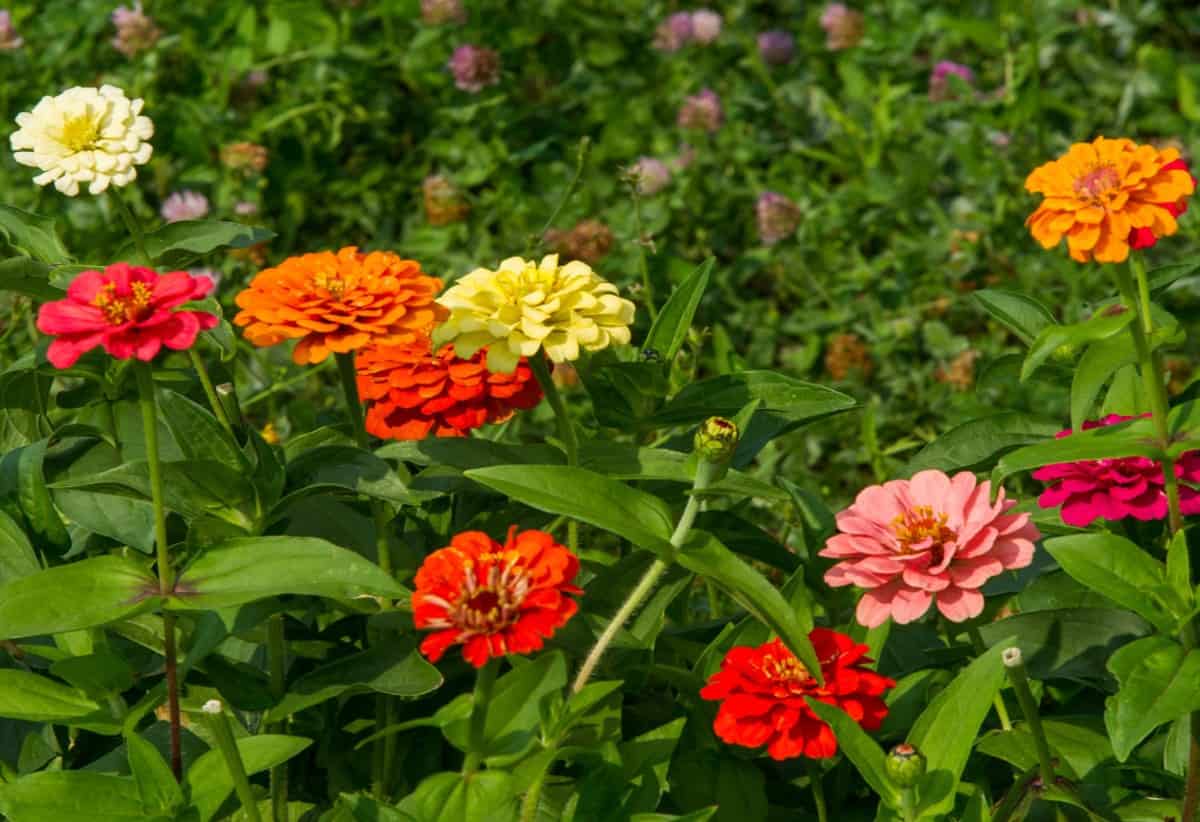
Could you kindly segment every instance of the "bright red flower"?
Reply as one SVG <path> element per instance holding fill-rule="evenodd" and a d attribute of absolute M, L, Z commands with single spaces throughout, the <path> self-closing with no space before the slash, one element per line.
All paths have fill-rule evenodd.
<path fill-rule="evenodd" d="M 206 312 L 173 310 L 182 304 L 206 296 L 213 287 L 213 280 L 178 271 L 160 275 L 151 269 L 119 263 L 107 266 L 103 272 L 92 270 L 81 272 L 69 285 L 66 299 L 43 304 L 36 325 L 41 332 L 55 337 L 46 353 L 49 361 L 58 368 L 69 368 L 86 352 L 100 345 L 114 358 L 149 361 L 155 357 L 163 346 L 173 350 L 185 350 L 193 344 L 199 332 L 216 326 L 219 318 Z"/>
<path fill-rule="evenodd" d="M 1156 244 L 1158 238 L 1150 227 L 1133 227 L 1131 231 L 1129 240 L 1130 248 L 1139 249 L 1151 247 Z M 1173 216 L 1178 217 L 1186 212 L 1188 205 L 1186 196 L 1174 202 L 1155 203 Z M 1195 175 L 1191 175 L 1187 163 L 1182 159 L 1177 159 L 1163 166 L 1161 171 L 1182 170 L 1188 172 L 1195 187 L 1196 183 Z"/>
<path fill-rule="evenodd" d="M 868 646 L 855 643 L 849 636 L 824 628 L 815 628 L 809 635 L 820 663 L 825 684 L 820 686 L 807 669 L 778 638 L 757 647 L 733 647 L 700 693 L 703 698 L 721 701 L 713 731 L 725 742 L 750 747 L 767 746 L 767 754 L 778 761 L 800 756 L 823 758 L 834 756 L 838 744 L 831 728 L 807 704 L 805 696 L 840 708 L 868 731 L 877 730 L 889 710 L 881 696 L 897 683 L 866 668 Z"/>
<path fill-rule="evenodd" d="M 416 629 L 436 631 L 424 640 L 419 649 L 432 662 L 437 662 L 452 645 L 463 644 L 463 657 L 478 669 L 492 657 L 537 651 L 549 637 L 578 611 L 577 601 L 566 595 L 583 593 L 571 583 L 579 571 L 579 559 L 547 533 L 535 530 L 520 532 L 513 525 L 503 546 L 478 530 L 455 535 L 450 545 L 427 556 L 417 574 L 412 602 Z"/>
<path fill-rule="evenodd" d="M 526 360 L 522 357 L 513 373 L 488 372 L 485 364 L 486 348 L 465 359 L 456 356 L 453 344 L 446 344 L 433 354 L 428 337 L 409 345 L 375 345 L 359 350 L 356 357 L 357 380 L 360 397 L 369 403 L 366 418 L 367 431 L 378 437 L 406 440 L 421 439 L 431 434 L 440 437 L 460 437 L 485 424 L 505 421 L 518 409 L 530 409 L 542 400 L 542 392 Z"/>

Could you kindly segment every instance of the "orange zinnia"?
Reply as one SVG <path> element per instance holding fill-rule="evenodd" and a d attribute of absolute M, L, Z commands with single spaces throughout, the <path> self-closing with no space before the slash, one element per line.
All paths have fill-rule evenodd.
<path fill-rule="evenodd" d="M 421 644 L 420 651 L 432 662 L 437 662 L 451 646 L 462 643 L 464 658 L 478 669 L 492 657 L 537 651 L 549 637 L 575 614 L 579 606 L 569 595 L 583 592 L 571 583 L 579 571 L 579 559 L 547 533 L 535 530 L 520 532 L 513 525 L 503 546 L 481 531 L 464 532 L 453 537 L 451 545 L 428 555 L 417 574 L 412 602 L 415 626 L 419 630 L 435 630 Z"/>
<path fill-rule="evenodd" d="M 447 312 L 434 302 L 442 281 L 424 274 L 419 263 L 388 252 L 361 253 L 354 247 L 346 247 L 335 253 L 326 251 L 288 258 L 276 267 L 261 271 L 235 299 L 241 310 L 234 319 L 250 342 L 258 346 L 274 345 L 289 339 L 299 339 L 292 357 L 297 364 L 314 364 L 324 361 L 330 353 L 347 353 L 371 343 L 410 344 L 424 337 Z"/>
<path fill-rule="evenodd" d="M 1098 137 L 1094 142 L 1074 144 L 1064 156 L 1034 169 L 1025 182 L 1026 190 L 1044 194 L 1045 199 L 1026 222 L 1035 238 L 1047 249 L 1055 247 L 1066 236 L 1071 257 L 1078 261 L 1121 262 L 1127 259 L 1131 247 L 1145 247 L 1158 238 L 1176 233 L 1176 216 L 1184 210 L 1186 197 L 1192 194 L 1196 184 L 1174 148 L 1160 150 L 1148 145 L 1138 145 L 1129 140 Z"/>
<path fill-rule="evenodd" d="M 486 349 L 481 349 L 468 359 L 456 357 L 452 344 L 443 345 L 435 354 L 427 337 L 407 345 L 372 345 L 358 351 L 356 357 L 358 391 L 363 400 L 369 402 L 366 418 L 366 429 L 376 437 L 407 440 L 422 439 L 431 433 L 439 437 L 459 437 L 482 425 L 506 420 L 518 409 L 529 409 L 540 403 L 542 392 L 526 359 L 522 358 L 513 373 L 489 372 L 485 365 Z"/>

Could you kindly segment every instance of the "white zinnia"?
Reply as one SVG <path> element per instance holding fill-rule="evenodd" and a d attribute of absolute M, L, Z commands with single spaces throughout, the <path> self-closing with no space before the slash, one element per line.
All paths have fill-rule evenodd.
<path fill-rule="evenodd" d="M 33 179 L 39 186 L 52 182 L 60 192 L 69 196 L 77 196 L 81 183 L 87 183 L 89 193 L 100 194 L 111 185 L 120 187 L 132 182 L 137 176 L 136 166 L 146 163 L 151 158 L 152 146 L 147 142 L 154 133 L 153 121 L 141 114 L 143 99 L 130 100 L 117 86 L 105 85 L 98 89 L 93 87 L 73 87 L 54 97 L 43 97 L 32 111 L 18 114 L 16 121 L 20 127 L 10 138 L 16 162 L 41 169 L 43 173 Z"/>

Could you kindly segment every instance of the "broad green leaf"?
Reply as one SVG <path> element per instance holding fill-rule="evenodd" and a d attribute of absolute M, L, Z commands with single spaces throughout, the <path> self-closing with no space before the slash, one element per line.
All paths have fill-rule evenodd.
<path fill-rule="evenodd" d="M 0 784 L 0 811 L 11 820 L 22 822 L 147 822 L 167 822 L 167 817 L 152 817 L 145 814 L 135 781 L 130 778 L 83 771 L 43 771 L 24 776 L 14 781 Z"/>
<path fill-rule="evenodd" d="M 43 263 L 54 265 L 68 262 L 72 259 L 55 230 L 55 220 L 5 205 L 0 205 L 0 232 L 16 250 Z"/>
<path fill-rule="evenodd" d="M 1111 337 L 1125 329 L 1135 318 L 1135 312 L 1123 311 L 1116 314 L 1100 313 L 1082 322 L 1069 325 L 1054 325 L 1043 328 L 1038 334 L 1030 348 L 1021 369 L 1021 381 L 1025 380 L 1044 362 L 1065 346 L 1069 350 L 1076 350 L 1084 345 Z"/>
<path fill-rule="evenodd" d="M 273 232 L 260 227 L 248 226 L 240 223 L 212 220 L 172 222 L 145 235 L 146 251 L 160 267 L 170 269 L 186 267 L 208 253 L 223 248 L 245 248 L 270 239 L 275 236 Z"/>
<path fill-rule="evenodd" d="M 670 509 L 658 498 L 605 476 L 584 469 L 564 466 L 501 466 L 468 470 L 466 476 L 517 501 L 546 512 L 565 515 L 622 536 L 637 546 L 661 554 L 669 555 L 672 551 L 669 542 L 674 526 Z"/>
<path fill-rule="evenodd" d="M 408 815 L 416 822 L 514 822 L 517 818 L 517 798 L 512 785 L 512 776 L 501 770 L 476 771 L 468 779 L 458 772 L 441 773 L 428 777 L 397 806 L 397 810 Z"/>
<path fill-rule="evenodd" d="M 1200 261 L 1170 264 L 1153 269 L 1147 273 L 1149 287 L 1152 293 L 1156 294 L 1179 280 L 1189 276 L 1200 270 Z"/>
<path fill-rule="evenodd" d="M 565 459 L 562 451 L 552 446 L 533 443 L 516 445 L 477 438 L 427 438 L 419 441 L 398 441 L 389 443 L 375 450 L 375 456 L 386 459 L 393 459 L 425 465 L 434 464 L 446 465 L 463 470 L 485 467 L 522 464 L 550 464 L 563 463 Z"/>
<path fill-rule="evenodd" d="M 973 661 L 957 675 L 950 685 L 940 692 L 923 712 L 909 733 L 908 740 L 927 757 L 927 772 L 919 786 L 919 811 L 926 815 L 945 813 L 953 807 L 955 792 L 979 730 L 991 708 L 994 697 L 1004 683 L 1005 671 L 1001 658 L 1002 651 L 1016 643 L 1010 638 L 1006 638 Z"/>
<path fill-rule="evenodd" d="M 157 596 L 158 584 L 154 576 L 137 563 L 113 556 L 100 556 L 41 571 L 35 574 L 10 581 L 0 587 L 0 626 L 5 637 L 16 638 L 78 630 L 107 624 L 126 617 L 146 607 Z"/>
<path fill-rule="evenodd" d="M 549 694 L 560 691 L 567 684 L 567 667 L 563 654 L 556 651 L 544 654 L 529 662 L 525 662 L 497 679 L 487 709 L 484 738 L 484 750 L 480 752 L 487 757 L 507 756 L 524 752 L 534 741 L 541 715 L 540 704 Z M 469 750 L 468 718 L 447 723 L 443 729 L 448 740 L 463 751 Z M 472 696 L 468 694 L 460 697 L 466 704 L 468 715 Z"/>
<path fill-rule="evenodd" d="M 421 495 L 410 490 L 390 464 L 377 456 L 352 446 L 328 445 L 309 450 L 290 461 L 287 466 L 287 487 L 292 489 L 277 506 L 281 509 L 308 495 L 332 489 L 371 497 L 399 504 L 416 504 L 423 500 Z"/>
<path fill-rule="evenodd" d="M 405 595 L 405 589 L 376 565 L 358 554 L 320 539 L 300 537 L 268 536 L 229 539 L 208 548 L 184 570 L 176 582 L 175 593 L 167 602 L 168 607 L 186 610 L 207 610 L 238 605 L 282 594 L 299 594 L 341 599 L 371 596 L 396 598 Z"/>
<path fill-rule="evenodd" d="M 666 370 L 660 362 L 639 361 L 610 363 L 594 369 L 584 369 L 580 374 L 592 402 L 597 421 L 603 426 L 627 430 L 632 427 L 641 429 L 653 427 L 652 415 L 658 410 L 670 389 Z"/>
<path fill-rule="evenodd" d="M 22 256 L 0 260 L 0 291 L 9 291 L 25 295 L 41 301 L 50 301 L 62 299 L 66 293 L 52 284 L 49 279 L 50 266 L 29 257 Z"/>
<path fill-rule="evenodd" d="M 1044 328 L 1055 324 L 1054 316 L 1048 309 L 1035 299 L 1016 292 L 992 289 L 985 289 L 974 292 L 973 299 L 991 316 L 1009 329 L 1027 345 L 1031 344 L 1037 336 Z"/>
<path fill-rule="evenodd" d="M 155 746 L 135 733 L 126 733 L 125 738 L 125 749 L 131 771 L 144 807 L 148 814 L 161 814 L 171 816 L 173 810 L 182 806 L 184 799 L 180 786 L 176 781 L 168 765 Z"/>
<path fill-rule="evenodd" d="M 732 551 L 756 561 L 765 563 L 790 573 L 801 563 L 800 557 L 779 543 L 766 532 L 754 524 L 726 510 L 711 510 L 698 514 L 694 526 L 711 534 Z"/>
<path fill-rule="evenodd" d="M 375 799 L 364 795 L 356 795 L 342 794 L 337 805 L 332 812 L 334 816 L 321 818 L 321 822 L 416 822 L 415 818 L 409 814 L 382 803 Z M 266 812 L 262 817 L 267 818 Z"/>
<path fill-rule="evenodd" d="M 1075 369 L 1071 387 L 1071 427 L 1075 430 L 1081 430 L 1102 389 L 1119 369 L 1137 361 L 1137 355 L 1128 339 L 1117 336 L 1091 344 L 1080 359 Z"/>
<path fill-rule="evenodd" d="M 287 692 L 281 701 L 267 712 L 265 721 L 274 722 L 319 703 L 350 691 L 367 690 L 407 698 L 414 698 L 430 692 L 441 686 L 443 679 L 437 668 L 428 663 L 411 642 L 377 644 L 366 650 L 333 662 L 311 671 L 289 685 Z"/>
<path fill-rule="evenodd" d="M 101 700 L 120 693 L 133 686 L 135 672 L 129 663 L 122 657 L 110 651 L 98 648 L 91 653 L 59 659 L 50 666 L 50 672 L 97 700 Z"/>
<path fill-rule="evenodd" d="M 717 583 L 748 611 L 778 635 L 781 639 L 818 679 L 821 666 L 808 636 L 813 627 L 813 618 L 807 595 L 794 597 L 790 604 L 778 590 L 757 571 L 739 558 L 712 535 L 697 529 L 690 533 L 676 559 L 680 565 Z"/>
<path fill-rule="evenodd" d="M 159 411 L 187 459 L 194 461 L 209 461 L 221 464 L 236 471 L 244 471 L 249 467 L 241 450 L 209 410 L 176 392 L 162 389 L 157 396 Z"/>
<path fill-rule="evenodd" d="M 41 564 L 27 537 L 16 521 L 4 511 L 0 510 L 0 584 L 37 573 L 41 570 Z"/>
<path fill-rule="evenodd" d="M 898 474 L 902 476 L 910 476 L 922 470 L 936 469 L 948 472 L 986 466 L 995 456 L 1025 445 L 1041 442 L 1057 433 L 1062 427 L 1054 421 L 1022 412 L 1011 411 L 971 420 L 948 430 L 919 451 Z"/>
<path fill-rule="evenodd" d="M 21 510 L 35 537 L 43 543 L 61 550 L 70 545 L 70 537 L 53 503 L 45 482 L 43 466 L 46 449 L 46 440 L 40 440 L 6 455 L 6 460 L 15 455 L 16 463 L 18 502 Z"/>
<path fill-rule="evenodd" d="M 1158 594 L 1166 584 L 1166 571 L 1162 563 L 1148 554 L 1133 542 L 1117 535 L 1089 533 L 1052 538 L 1044 542 L 1045 549 L 1072 578 L 1116 603 L 1139 614 L 1164 631 L 1173 631 L 1177 621 L 1158 600 Z"/>
<path fill-rule="evenodd" d="M 1185 608 L 1190 609 L 1195 605 L 1195 593 L 1192 587 L 1192 579 L 1190 555 L 1187 529 L 1183 529 L 1173 536 L 1169 542 L 1166 561 L 1166 575 L 1167 581 Z"/>
<path fill-rule="evenodd" d="M 145 554 L 154 554 L 154 517 L 152 504 L 148 500 L 105 494 L 95 494 L 85 490 L 74 490 L 50 486 L 56 506 L 67 520 L 79 527 L 129 546 Z"/>
<path fill-rule="evenodd" d="M 1098 767 L 1114 755 L 1101 717 L 1076 717 L 1048 717 L 1042 719 L 1042 725 L 1052 752 L 1067 768 L 1067 775 L 1074 780 L 1084 780 Z M 1010 731 L 998 730 L 990 731 L 981 738 L 976 747 L 982 753 L 1004 760 L 1021 772 L 1039 765 L 1033 736 L 1026 722 L 1017 722 Z"/>
<path fill-rule="evenodd" d="M 988 645 L 993 645 L 1014 634 L 1031 677 L 1035 679 L 1063 678 L 1103 685 L 1112 682 L 1105 666 L 1114 648 L 1151 633 L 1152 627 L 1139 616 L 1126 610 L 1113 608 L 1069 607 L 1055 609 L 1030 611 L 980 626 L 980 633 Z"/>
<path fill-rule="evenodd" d="M 833 389 L 799 380 L 771 371 L 746 371 L 711 378 L 688 384 L 660 411 L 651 420 L 653 424 L 662 426 L 694 424 L 714 415 L 732 417 L 756 398 L 762 402 L 760 414 L 788 428 L 810 421 L 851 409 L 857 405 L 854 399 Z"/>
<path fill-rule="evenodd" d="M 218 750 L 212 749 L 195 760 L 186 773 L 186 783 L 190 788 L 191 804 L 197 808 L 201 822 L 208 822 L 215 814 L 227 797 L 233 792 L 234 786 L 224 759 Z M 252 774 L 269 769 L 290 759 L 311 745 L 311 740 L 293 736 L 262 734 L 237 739 L 236 744 L 247 773 Z"/>
<path fill-rule="evenodd" d="M 656 351 L 668 363 L 672 362 L 685 340 L 697 309 L 709 282 L 715 259 L 710 257 L 698 266 L 693 273 L 673 291 L 652 326 L 643 343 L 643 348 Z"/>
<path fill-rule="evenodd" d="M 1117 760 L 1124 762 L 1139 743 L 1158 727 L 1193 711 L 1200 710 L 1200 690 L 1195 686 L 1200 679 L 1200 650 L 1185 651 L 1177 642 L 1157 636 L 1138 640 L 1122 647 L 1109 660 L 1108 667 L 1120 684 L 1117 694 L 1106 699 L 1105 721 Z"/>
<path fill-rule="evenodd" d="M 898 808 L 901 800 L 900 792 L 887 775 L 885 768 L 886 753 L 862 728 L 858 723 L 843 711 L 836 707 L 808 697 L 808 704 L 833 730 L 838 742 L 838 747 L 853 763 L 863 778 L 885 804 L 892 808 Z"/>
<path fill-rule="evenodd" d="M 1124 423 L 1075 432 L 1068 436 L 1021 448 L 1002 457 L 992 474 L 993 483 L 997 485 L 1013 474 L 1051 464 L 1076 461 L 1135 456 L 1144 456 L 1153 459 L 1161 458 L 1161 452 L 1154 443 L 1153 421 L 1149 419 L 1136 419 Z"/>
<path fill-rule="evenodd" d="M 40 675 L 17 669 L 0 669 L 0 716 L 10 719 L 17 719 L 38 722 L 58 722 L 66 724 L 70 720 L 82 718 L 98 710 L 100 706 L 77 690 Z"/>
<path fill-rule="evenodd" d="M 680 717 L 618 745 L 626 784 L 632 786 L 633 790 L 624 805 L 623 812 L 631 816 L 639 812 L 651 812 L 658 807 L 662 796 L 668 788 L 667 774 L 674 753 L 677 748 L 680 736 L 687 721 L 687 717 Z"/>
<path fill-rule="evenodd" d="M 695 475 L 696 459 L 694 454 L 657 448 L 641 447 L 612 442 L 585 443 L 580 450 L 580 467 L 620 480 L 663 480 L 692 484 Z M 790 498 L 786 492 L 770 484 L 738 471 L 728 471 L 723 479 L 706 489 L 705 493 L 722 493 L 785 501 Z"/>

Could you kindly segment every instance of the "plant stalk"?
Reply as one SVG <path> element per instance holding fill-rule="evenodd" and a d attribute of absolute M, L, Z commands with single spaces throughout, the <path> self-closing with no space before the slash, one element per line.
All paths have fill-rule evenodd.
<path fill-rule="evenodd" d="M 569 416 L 563 399 L 554 382 L 545 357 L 539 353 L 529 358 L 531 368 L 556 418 L 560 436 L 566 453 L 567 464 L 572 467 L 578 465 L 578 438 L 573 424 Z M 568 518 L 568 546 L 573 553 L 578 552 L 578 521 Z"/>
<path fill-rule="evenodd" d="M 1013 730 L 1011 720 L 1001 692 L 997 692 L 993 701 L 997 715 L 1003 730 L 1008 731 Z M 988 649 L 977 627 L 972 626 L 967 629 L 967 633 L 976 654 L 981 656 Z"/>
<path fill-rule="evenodd" d="M 1004 650 L 1002 658 L 1015 693 L 1033 737 L 1038 758 L 1039 772 L 1043 786 L 1049 788 L 1055 784 L 1053 760 L 1038 709 L 1037 703 L 1032 693 L 1020 650 L 1015 647 Z"/>
<path fill-rule="evenodd" d="M 276 701 L 280 700 L 286 692 L 286 672 L 287 654 L 284 617 L 282 613 L 276 613 L 271 616 L 268 622 L 268 654 L 271 694 Z M 269 778 L 272 818 L 273 822 L 288 822 L 288 772 L 286 763 L 282 763 L 270 769 Z M 285 732 L 287 725 L 286 718 L 268 728 L 272 732 Z"/>
<path fill-rule="evenodd" d="M 482 761 L 487 714 L 500 663 L 498 659 L 490 659 L 478 670 L 469 728 L 469 751 L 464 759 L 463 774 L 466 778 L 478 770 Z"/>
<path fill-rule="evenodd" d="M 212 700 L 204 706 L 203 712 L 210 731 L 224 760 L 247 819 L 251 822 L 261 822 L 257 801 L 252 790 L 246 770 L 235 741 L 228 719 L 220 702 L 216 700 Z"/>
<path fill-rule="evenodd" d="M 145 245 L 144 232 L 139 221 L 120 190 L 115 188 L 109 188 L 127 230 L 131 236 L 137 255 L 141 264 L 148 267 L 152 265 L 152 259 L 148 253 Z"/>
<path fill-rule="evenodd" d="M 828 822 L 828 814 L 820 767 L 811 760 L 805 758 L 805 763 L 810 779 L 810 785 L 817 813 L 818 822 Z"/>
<path fill-rule="evenodd" d="M 204 360 L 193 345 L 188 351 L 191 362 L 201 384 L 212 411 L 226 432 L 232 436 L 233 430 L 231 422 L 225 408 L 216 391 Z"/>

